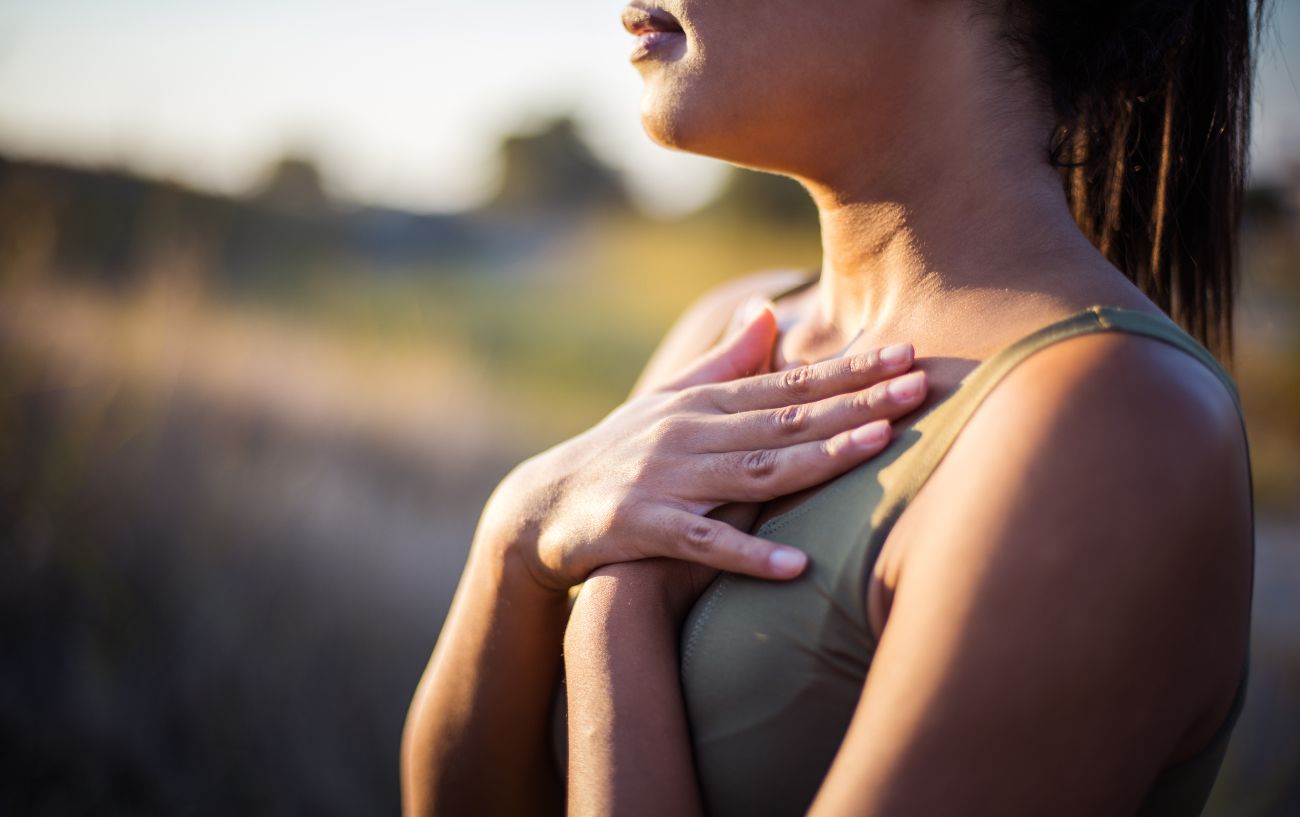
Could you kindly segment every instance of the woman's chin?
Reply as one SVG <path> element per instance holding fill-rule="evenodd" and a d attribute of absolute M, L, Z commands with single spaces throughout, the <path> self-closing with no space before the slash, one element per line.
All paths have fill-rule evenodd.
<path fill-rule="evenodd" d="M 653 89 L 647 88 L 641 99 L 640 119 L 643 130 L 652 141 L 661 146 L 672 150 L 691 151 L 691 130 L 680 106 L 671 99 L 666 99 L 664 94 L 655 93 Z"/>
<path fill-rule="evenodd" d="M 641 116 L 642 129 L 653 142 L 666 149 L 718 160 L 749 169 L 781 172 L 769 152 L 758 148 L 755 140 L 742 135 L 739 128 L 713 118 L 687 115 L 682 107 L 651 105 L 643 106 Z"/>
<path fill-rule="evenodd" d="M 677 151 L 686 151 L 690 149 L 683 145 L 682 132 L 660 118 L 643 115 L 641 119 L 642 128 L 651 141 L 664 148 Z"/>
<path fill-rule="evenodd" d="M 730 133 L 734 133 L 735 129 L 727 129 L 717 117 L 708 115 L 707 107 L 690 103 L 690 96 L 676 89 L 647 85 L 641 100 L 640 119 L 643 130 L 654 143 L 671 150 L 691 153 L 726 159 L 727 145 L 718 143 L 732 141 L 735 137 L 725 138 Z"/>

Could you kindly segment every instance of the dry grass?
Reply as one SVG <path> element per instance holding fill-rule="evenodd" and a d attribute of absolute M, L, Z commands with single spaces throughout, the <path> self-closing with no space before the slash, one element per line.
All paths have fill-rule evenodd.
<path fill-rule="evenodd" d="M 216 297 L 199 285 L 203 275 L 148 274 L 138 290 L 108 291 L 41 274 L 10 278 L 0 290 L 0 630 L 9 669 L 0 678 L 0 731 L 25 750 L 0 778 L 0 813 L 395 813 L 397 738 L 408 697 L 438 631 L 483 502 L 495 483 L 520 457 L 590 425 L 620 400 L 655 341 L 688 300 L 717 281 L 760 268 L 805 266 L 816 257 L 815 239 L 773 231 L 610 222 L 591 225 L 525 270 L 494 270 L 479 277 L 327 277 L 282 301 Z M 1255 281 L 1244 300 L 1238 376 L 1248 409 L 1264 525 L 1253 691 L 1211 813 L 1270 816 L 1300 802 L 1295 600 L 1300 594 L 1293 526 L 1276 518 L 1300 500 L 1300 344 L 1295 237 L 1257 248 Z"/>

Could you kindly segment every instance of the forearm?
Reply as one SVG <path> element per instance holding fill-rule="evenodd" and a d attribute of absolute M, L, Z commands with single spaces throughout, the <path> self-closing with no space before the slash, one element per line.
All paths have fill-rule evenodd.
<path fill-rule="evenodd" d="M 403 737 L 401 770 L 404 813 L 408 816 L 446 814 L 554 815 L 562 812 L 562 784 L 551 766 L 548 736 L 550 702 L 559 674 L 567 601 L 564 594 L 540 587 L 527 572 L 505 555 L 505 547 L 476 542 L 435 649 L 414 696 Z"/>
<path fill-rule="evenodd" d="M 656 597 L 657 589 L 626 575 L 592 577 L 585 585 L 565 636 L 565 663 L 569 726 L 568 814 L 572 817 L 591 815 L 702 815 L 691 755 L 678 669 L 678 636 L 675 618 Z"/>

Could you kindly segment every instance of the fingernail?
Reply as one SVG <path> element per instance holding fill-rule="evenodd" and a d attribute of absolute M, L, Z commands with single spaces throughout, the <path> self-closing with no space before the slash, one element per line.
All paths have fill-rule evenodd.
<path fill-rule="evenodd" d="M 876 420 L 853 429 L 849 435 L 852 442 L 859 445 L 874 445 L 879 443 L 887 436 L 889 429 L 889 420 Z"/>
<path fill-rule="evenodd" d="M 889 394 L 893 399 L 901 401 L 910 400 L 920 393 L 925 376 L 924 371 L 915 371 L 889 382 L 887 389 Z"/>
<path fill-rule="evenodd" d="M 880 351 L 880 360 L 888 365 L 900 365 L 909 361 L 912 356 L 912 347 L 910 343 L 901 343 L 886 347 Z"/>
<path fill-rule="evenodd" d="M 792 548 L 781 547 L 774 550 L 769 557 L 769 564 L 774 572 L 782 575 L 793 576 L 801 572 L 806 564 L 807 558 L 803 552 Z"/>

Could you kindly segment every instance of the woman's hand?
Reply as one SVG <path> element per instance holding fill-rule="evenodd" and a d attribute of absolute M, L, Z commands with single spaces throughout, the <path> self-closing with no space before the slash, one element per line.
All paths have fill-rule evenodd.
<path fill-rule="evenodd" d="M 403 805 L 406 815 L 464 814 L 554 815 L 564 812 L 564 791 L 547 751 L 553 691 L 561 670 L 561 644 L 569 616 L 567 590 L 599 567 L 661 556 L 682 558 L 686 563 L 655 559 L 647 564 L 703 566 L 783 579 L 800 573 L 804 555 L 752 537 L 706 514 L 753 524 L 737 503 L 758 502 L 826 481 L 876 453 L 888 442 L 888 419 L 911 411 L 925 395 L 921 372 L 892 381 L 905 391 L 889 393 L 883 381 L 911 368 L 911 350 L 841 359 L 774 374 L 768 371 L 778 327 L 766 308 L 672 381 L 635 395 L 593 428 L 524 462 L 497 486 L 482 515 L 455 597 L 408 713 L 402 748 Z M 677 594 L 685 585 L 670 577 L 650 586 Z M 854 435 L 851 430 L 872 423 L 880 435 Z M 671 636 L 662 649 L 676 649 Z"/>
<path fill-rule="evenodd" d="M 603 565 L 664 556 L 765 578 L 786 579 L 800 574 L 807 560 L 801 552 L 750 535 L 705 514 L 728 502 L 758 503 L 824 482 L 877 454 L 889 442 L 889 420 L 909 412 L 924 399 L 924 372 L 906 373 L 914 358 L 909 344 L 775 372 L 767 371 L 777 330 L 773 313 L 765 306 L 741 328 L 674 381 L 624 402 L 593 428 L 522 463 L 496 488 L 483 514 L 488 541 L 502 544 L 544 588 L 563 592 Z"/>

